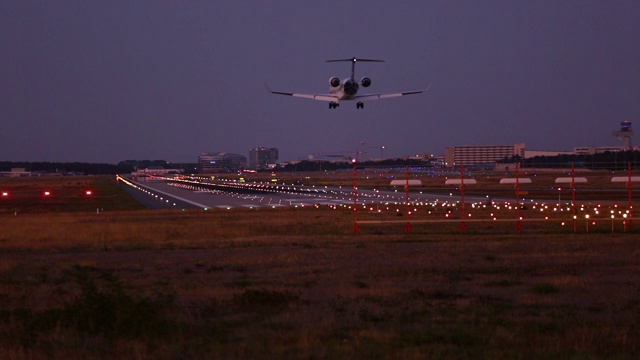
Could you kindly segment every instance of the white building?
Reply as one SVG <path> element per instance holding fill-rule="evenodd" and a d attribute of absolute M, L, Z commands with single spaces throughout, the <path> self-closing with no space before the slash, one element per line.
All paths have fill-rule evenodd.
<path fill-rule="evenodd" d="M 525 143 L 510 145 L 472 145 L 447 147 L 445 150 L 445 166 L 451 167 L 454 166 L 471 166 L 492 165 L 497 161 L 517 155 L 524 158 L 525 154 Z"/>
<path fill-rule="evenodd" d="M 12 168 L 11 171 L 6 171 L 0 172 L 0 177 L 25 177 L 32 176 L 31 172 L 27 172 L 25 168 Z"/>

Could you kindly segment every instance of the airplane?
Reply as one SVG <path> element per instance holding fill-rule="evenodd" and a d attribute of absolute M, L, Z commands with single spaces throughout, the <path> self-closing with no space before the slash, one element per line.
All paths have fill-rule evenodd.
<path fill-rule="evenodd" d="M 393 93 L 374 93 L 358 95 L 358 91 L 361 86 L 365 88 L 369 87 L 373 81 L 368 77 L 362 77 L 358 83 L 355 79 L 355 66 L 356 62 L 384 62 L 384 60 L 364 59 L 354 57 L 347 59 L 328 60 L 325 62 L 351 62 L 351 76 L 341 81 L 338 77 L 333 76 L 329 80 L 330 87 L 329 94 L 311 94 L 274 91 L 267 86 L 267 90 L 274 94 L 291 96 L 329 102 L 329 109 L 334 109 L 340 106 L 340 100 L 357 100 L 356 109 L 363 109 L 364 105 L 363 101 L 375 100 L 417 94 L 424 92 L 429 89 L 421 90 Z"/>

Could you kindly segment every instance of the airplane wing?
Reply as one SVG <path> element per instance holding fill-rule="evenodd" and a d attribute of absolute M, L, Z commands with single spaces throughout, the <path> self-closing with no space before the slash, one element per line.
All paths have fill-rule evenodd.
<path fill-rule="evenodd" d="M 425 92 L 427 90 L 419 90 L 415 91 L 410 91 L 395 93 L 370 94 L 357 95 L 353 97 L 354 100 L 365 101 L 383 99 L 403 96 L 408 95 L 417 94 Z"/>
<path fill-rule="evenodd" d="M 273 94 L 286 95 L 295 97 L 304 98 L 322 101 L 336 102 L 340 101 L 338 97 L 330 94 L 314 94 L 294 93 L 290 92 L 272 91 L 267 85 L 267 90 Z"/>

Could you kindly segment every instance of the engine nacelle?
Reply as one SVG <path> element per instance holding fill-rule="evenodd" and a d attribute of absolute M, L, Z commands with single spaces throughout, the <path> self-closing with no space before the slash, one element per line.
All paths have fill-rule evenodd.
<path fill-rule="evenodd" d="M 360 84 L 364 87 L 369 87 L 371 84 L 371 79 L 368 77 L 363 77 L 360 82 Z"/>
<path fill-rule="evenodd" d="M 330 85 L 332 88 L 336 88 L 340 86 L 340 79 L 336 77 L 331 77 L 329 80 Z"/>

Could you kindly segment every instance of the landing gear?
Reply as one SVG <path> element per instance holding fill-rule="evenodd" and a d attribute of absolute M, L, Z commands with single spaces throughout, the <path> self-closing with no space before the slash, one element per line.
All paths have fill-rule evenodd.
<path fill-rule="evenodd" d="M 339 103 L 334 102 L 330 102 L 329 105 L 329 109 L 334 109 L 338 107 L 339 107 Z"/>
<path fill-rule="evenodd" d="M 363 109 L 364 107 L 364 103 L 362 102 L 358 102 L 356 106 L 357 109 Z"/>

